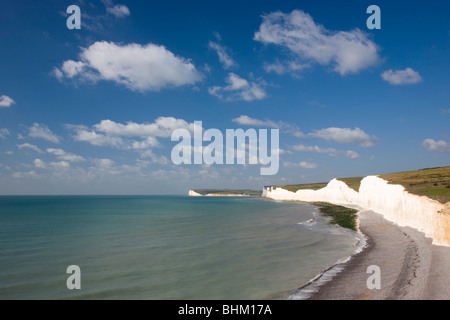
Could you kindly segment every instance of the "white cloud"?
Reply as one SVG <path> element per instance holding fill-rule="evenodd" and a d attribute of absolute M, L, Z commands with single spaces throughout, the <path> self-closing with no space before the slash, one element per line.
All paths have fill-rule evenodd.
<path fill-rule="evenodd" d="M 261 120 L 254 118 L 252 118 L 246 115 L 241 115 L 241 116 L 232 120 L 232 121 L 241 125 L 250 126 L 264 127 L 277 128 L 279 127 L 279 124 L 271 120 Z"/>
<path fill-rule="evenodd" d="M 11 174 L 12 177 L 18 179 L 25 179 L 27 178 L 38 179 L 42 177 L 40 174 L 38 174 L 33 170 L 26 172 L 15 172 Z"/>
<path fill-rule="evenodd" d="M 105 6 L 106 8 L 107 13 L 111 14 L 117 18 L 122 18 L 130 15 L 130 11 L 128 7 L 124 5 L 120 4 L 115 5 L 112 0 L 101 0 Z"/>
<path fill-rule="evenodd" d="M 348 158 L 352 159 L 356 159 L 360 156 L 357 152 L 350 150 L 344 151 L 346 152 L 336 150 L 335 148 L 322 148 L 317 146 L 309 146 L 301 144 L 299 145 L 292 146 L 292 149 L 296 151 L 305 152 L 311 152 L 323 154 L 327 154 L 332 157 L 335 157 L 342 153 Z"/>
<path fill-rule="evenodd" d="M 391 69 L 383 72 L 381 75 L 382 79 L 388 82 L 393 85 L 397 85 L 414 84 L 418 83 L 422 81 L 422 79 L 419 73 L 415 71 L 411 68 L 407 68 L 404 70 L 395 70 L 395 71 Z"/>
<path fill-rule="evenodd" d="M 288 48 L 292 53 L 296 55 L 296 60 L 311 62 L 316 62 L 322 65 L 332 65 L 335 71 L 343 75 L 350 73 L 356 73 L 373 65 L 379 61 L 378 48 L 376 44 L 370 40 L 368 34 L 359 29 L 355 29 L 351 31 L 333 31 L 327 30 L 324 26 L 316 24 L 310 15 L 300 10 L 295 10 L 287 14 L 277 11 L 263 16 L 263 21 L 260 26 L 259 31 L 255 33 L 254 40 L 259 41 L 265 44 L 273 44 L 284 48 Z"/>
<path fill-rule="evenodd" d="M 130 11 L 128 7 L 127 6 L 118 4 L 111 7 L 107 7 L 107 12 L 113 15 L 117 18 L 122 18 L 130 15 Z"/>
<path fill-rule="evenodd" d="M 429 139 L 425 139 L 422 144 L 427 150 L 436 152 L 445 153 L 449 153 L 450 151 L 450 144 L 443 140 L 435 141 L 437 140 Z"/>
<path fill-rule="evenodd" d="M 33 161 L 35 167 L 38 168 L 42 168 L 40 169 L 46 168 L 46 166 L 44 162 L 40 159 L 35 159 L 34 162 Z"/>
<path fill-rule="evenodd" d="M 155 137 L 149 137 L 144 140 L 140 141 L 134 141 L 132 142 L 131 149 L 148 149 L 160 146 L 159 142 L 158 141 Z"/>
<path fill-rule="evenodd" d="M 124 144 L 123 140 L 119 137 L 113 137 L 100 134 L 87 128 L 83 126 L 68 126 L 76 131 L 73 137 L 75 141 L 84 141 L 96 146 L 110 146 L 119 148 Z"/>
<path fill-rule="evenodd" d="M 70 167 L 70 163 L 69 163 L 66 161 L 61 161 L 57 162 L 51 162 L 50 165 L 52 167 L 55 169 L 66 169 Z"/>
<path fill-rule="evenodd" d="M 64 75 L 68 78 L 73 78 L 83 72 L 83 69 L 87 68 L 86 67 L 86 63 L 79 61 L 68 60 L 63 63 L 61 70 L 57 69 L 55 69 L 55 73 L 56 77 L 60 80 L 62 79 Z M 94 79 L 94 77 L 91 78 Z"/>
<path fill-rule="evenodd" d="M 59 69 L 55 67 L 50 74 L 51 75 L 52 75 L 58 79 L 61 82 L 64 77 L 64 73 Z"/>
<path fill-rule="evenodd" d="M 100 80 L 111 81 L 125 86 L 131 90 L 143 92 L 148 91 L 158 91 L 164 88 L 171 87 L 178 87 L 186 85 L 191 85 L 201 80 L 203 76 L 196 68 L 191 61 L 185 58 L 176 56 L 170 51 L 163 46 L 150 43 L 146 45 L 134 44 L 123 45 L 110 42 L 103 41 L 96 42 L 87 48 L 83 48 L 80 54 L 80 61 L 67 60 L 63 63 L 61 68 L 54 72 L 55 76 L 61 79 L 61 74 L 67 78 L 75 78 L 86 81 L 96 82 Z"/>
<path fill-rule="evenodd" d="M 44 151 L 43 151 L 38 147 L 36 145 L 28 144 L 30 143 L 25 143 L 23 144 L 17 145 L 19 150 L 21 150 L 25 148 L 33 150 L 38 153 L 43 154 L 44 154 Z"/>
<path fill-rule="evenodd" d="M 9 107 L 14 104 L 15 104 L 15 101 L 11 98 L 10 97 L 5 95 L 1 95 L 0 98 L 0 107 Z"/>
<path fill-rule="evenodd" d="M 228 69 L 236 65 L 236 63 L 228 53 L 229 49 L 225 47 L 218 43 L 211 41 L 209 41 L 208 46 L 216 52 L 218 56 L 219 60 L 225 69 Z"/>
<path fill-rule="evenodd" d="M 346 156 L 351 159 L 355 159 L 360 157 L 360 155 L 356 152 L 351 150 L 347 150 L 346 152 Z"/>
<path fill-rule="evenodd" d="M 337 152 L 337 150 L 333 148 L 321 148 L 317 146 L 308 146 L 300 144 L 301 145 L 296 145 L 292 147 L 293 150 L 303 152 L 309 152 L 322 153 L 326 153 L 330 155 L 331 156 L 335 156 Z"/>
<path fill-rule="evenodd" d="M 261 84 L 254 82 L 250 82 L 233 73 L 229 73 L 226 81 L 228 85 L 224 87 L 215 86 L 208 88 L 208 92 L 212 95 L 224 100 L 229 101 L 241 100 L 248 101 L 261 100 L 267 97 L 267 95 Z"/>
<path fill-rule="evenodd" d="M 326 129 L 318 130 L 309 134 L 310 136 L 317 137 L 324 139 L 328 141 L 333 141 L 342 144 L 357 144 L 363 147 L 369 147 L 373 146 L 377 138 L 366 133 L 359 128 L 352 129 L 348 128 L 341 128 L 331 127 Z"/>
<path fill-rule="evenodd" d="M 175 129 L 183 128 L 193 132 L 194 128 L 194 123 L 189 123 L 182 119 L 178 119 L 171 117 L 159 117 L 152 123 L 142 123 L 128 122 L 124 124 L 115 122 L 110 120 L 103 120 L 99 123 L 94 125 L 90 128 L 83 126 L 78 126 L 68 125 L 67 127 L 75 131 L 73 138 L 77 141 L 84 141 L 96 146 L 108 146 L 120 149 L 126 149 L 143 150 L 161 146 L 157 138 L 169 138 Z"/>
<path fill-rule="evenodd" d="M 299 167 L 307 169 L 314 169 L 318 167 L 319 166 L 315 163 L 313 163 L 302 161 L 304 162 L 296 163 L 288 162 L 284 162 L 284 167 Z"/>
<path fill-rule="evenodd" d="M 82 157 L 81 156 L 70 153 L 68 153 L 61 149 L 48 148 L 46 151 L 49 153 L 54 155 L 58 157 L 58 159 L 70 162 L 82 162 L 86 160 Z"/>
<path fill-rule="evenodd" d="M 265 63 L 264 66 L 264 70 L 268 73 L 273 72 L 280 75 L 288 73 L 296 74 L 302 71 L 310 66 L 308 63 L 299 63 L 294 61 L 290 61 L 282 63 L 282 62 L 277 61 L 273 63 Z"/>
<path fill-rule="evenodd" d="M 147 158 L 151 159 L 151 163 L 155 163 L 163 165 L 166 165 L 170 163 L 170 162 L 167 157 L 163 156 L 160 156 L 153 153 L 152 150 L 146 150 L 141 153 L 141 157 L 143 158 Z"/>
<path fill-rule="evenodd" d="M 2 139 L 6 139 L 6 136 L 9 136 L 10 134 L 9 130 L 5 128 L 0 128 L 0 138 Z"/>
<path fill-rule="evenodd" d="M 281 155 L 288 154 L 292 154 L 293 152 L 289 150 L 282 149 L 278 149 L 278 154 Z"/>
<path fill-rule="evenodd" d="M 446 109 L 441 109 L 441 114 L 450 114 L 450 108 Z"/>
<path fill-rule="evenodd" d="M 125 124 L 118 123 L 110 120 L 103 120 L 98 124 L 94 125 L 94 128 L 98 131 L 111 135 L 130 137 L 148 137 L 150 136 L 168 138 L 175 129 L 182 128 L 193 130 L 194 126 L 194 123 L 189 123 L 182 119 L 178 119 L 171 117 L 159 117 L 152 123 L 140 123 L 128 122 Z"/>
<path fill-rule="evenodd" d="M 42 124 L 34 123 L 29 129 L 29 136 L 35 138 L 41 138 L 54 143 L 59 143 L 59 137 L 54 134 L 51 131 L 47 126 Z"/>
<path fill-rule="evenodd" d="M 241 116 L 231 120 L 234 122 L 244 126 L 266 127 L 273 128 L 277 128 L 283 131 L 283 132 L 290 133 L 297 137 L 302 137 L 305 135 L 301 131 L 298 126 L 286 122 L 280 121 L 275 121 L 268 119 L 263 120 L 250 117 L 246 115 L 241 115 Z"/>
<path fill-rule="evenodd" d="M 98 168 L 101 169 L 105 170 L 108 169 L 108 170 L 113 168 L 115 167 L 115 163 L 113 160 L 105 158 L 101 159 L 94 159 L 93 161 Z"/>

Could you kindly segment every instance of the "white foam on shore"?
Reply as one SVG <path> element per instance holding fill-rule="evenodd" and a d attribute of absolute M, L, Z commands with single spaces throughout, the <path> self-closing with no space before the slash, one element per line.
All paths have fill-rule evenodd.
<path fill-rule="evenodd" d="M 312 296 L 314 293 L 318 292 L 321 286 L 330 281 L 338 274 L 345 269 L 345 264 L 350 261 L 353 256 L 363 251 L 367 246 L 367 237 L 359 231 L 355 233 L 357 241 L 355 245 L 354 244 L 355 249 L 352 255 L 343 258 L 339 260 L 331 266 L 320 273 L 316 276 L 310 280 L 304 285 L 299 288 L 292 294 L 288 298 L 288 300 L 305 300 Z M 359 214 L 362 212 L 358 212 L 358 223 L 359 221 Z"/>

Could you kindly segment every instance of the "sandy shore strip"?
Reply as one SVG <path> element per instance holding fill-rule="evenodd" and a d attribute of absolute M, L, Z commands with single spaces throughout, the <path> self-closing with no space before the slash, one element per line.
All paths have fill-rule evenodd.
<path fill-rule="evenodd" d="M 450 247 L 435 246 L 431 244 L 432 240 L 425 237 L 423 233 L 408 227 L 401 227 L 386 220 L 380 215 L 372 211 L 360 211 L 359 226 L 360 230 L 367 238 L 367 245 L 365 249 L 351 258 L 344 266 L 343 270 L 334 276 L 332 280 L 322 285 L 318 291 L 308 298 L 311 300 L 443 300 L 450 300 Z M 368 289 L 367 280 L 372 275 L 367 273 L 368 267 L 374 265 L 379 266 L 381 273 L 381 289 Z"/>

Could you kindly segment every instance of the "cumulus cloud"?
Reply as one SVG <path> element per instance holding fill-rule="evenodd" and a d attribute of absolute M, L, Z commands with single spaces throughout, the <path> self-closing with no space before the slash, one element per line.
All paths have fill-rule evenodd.
<path fill-rule="evenodd" d="M 16 179 L 25 179 L 29 178 L 36 179 L 40 179 L 42 176 L 39 174 L 38 174 L 33 170 L 26 172 L 13 172 L 10 176 Z"/>
<path fill-rule="evenodd" d="M 0 98 L 0 107 L 9 107 L 14 104 L 15 104 L 15 101 L 11 98 L 10 97 L 5 95 L 1 95 Z"/>
<path fill-rule="evenodd" d="M 53 133 L 51 131 L 46 125 L 37 123 L 34 123 L 29 129 L 29 136 L 33 138 L 40 138 L 55 143 L 59 143 L 59 137 Z"/>
<path fill-rule="evenodd" d="M 19 150 L 25 149 L 24 148 L 33 150 L 38 153 L 43 154 L 44 154 L 44 151 L 43 151 L 38 147 L 36 145 L 28 144 L 30 143 L 26 143 L 18 145 L 17 145 Z"/>
<path fill-rule="evenodd" d="M 141 157 L 144 158 L 152 160 L 149 162 L 151 163 L 155 163 L 163 165 L 166 165 L 170 163 L 169 159 L 167 157 L 154 154 L 152 150 L 148 149 L 141 153 Z"/>
<path fill-rule="evenodd" d="M 86 160 L 81 156 L 70 153 L 65 152 L 63 149 L 60 149 L 48 148 L 46 151 L 51 154 L 55 155 L 57 157 L 61 160 L 71 162 L 82 162 Z"/>
<path fill-rule="evenodd" d="M 315 163 L 312 163 L 304 161 L 302 162 L 296 163 L 288 162 L 284 162 L 283 165 L 285 167 L 299 167 L 307 169 L 314 169 L 318 167 L 319 166 Z"/>
<path fill-rule="evenodd" d="M 236 65 L 236 63 L 230 55 L 229 52 L 228 54 L 229 49 L 222 45 L 216 42 L 210 41 L 209 40 L 208 47 L 216 52 L 218 56 L 219 60 L 225 69 L 228 69 Z"/>
<path fill-rule="evenodd" d="M 119 137 L 102 135 L 92 130 L 85 126 L 70 126 L 69 124 L 68 128 L 75 131 L 73 137 L 75 141 L 82 141 L 87 142 L 95 146 L 108 146 L 120 148 L 125 142 Z"/>
<path fill-rule="evenodd" d="M 212 95 L 224 100 L 229 101 L 242 100 L 250 102 L 256 100 L 261 100 L 267 97 L 267 95 L 262 85 L 255 82 L 250 82 L 243 78 L 233 73 L 229 73 L 226 81 L 228 85 L 223 87 L 219 86 L 215 86 L 208 88 L 208 92 Z"/>
<path fill-rule="evenodd" d="M 50 165 L 52 168 L 57 169 L 66 169 L 70 167 L 70 163 L 69 163 L 66 161 L 61 161 L 57 162 L 51 162 Z"/>
<path fill-rule="evenodd" d="M 263 21 L 259 29 L 254 36 L 254 40 L 267 44 L 273 44 L 288 49 L 291 53 L 295 55 L 295 60 L 304 61 L 307 63 L 314 62 L 325 66 L 331 65 L 334 71 L 343 75 L 351 73 L 355 73 L 374 65 L 379 61 L 378 48 L 376 44 L 370 40 L 368 34 L 359 29 L 355 29 L 351 31 L 332 31 L 328 30 L 323 26 L 315 23 L 312 17 L 308 14 L 300 10 L 295 10 L 290 13 L 273 12 L 263 16 Z M 277 69 L 281 72 L 283 69 Z"/>
<path fill-rule="evenodd" d="M 425 139 L 422 144 L 427 150 L 436 152 L 445 153 L 449 153 L 450 151 L 450 144 L 443 140 L 435 141 L 437 140 L 429 139 Z"/>
<path fill-rule="evenodd" d="M 178 119 L 171 117 L 159 117 L 152 123 L 137 123 L 133 122 L 121 123 L 109 120 L 103 120 L 89 128 L 85 126 L 76 126 L 70 125 L 67 127 L 75 132 L 73 136 L 74 140 L 79 141 L 84 141 L 96 146 L 108 146 L 120 149 L 127 149 L 142 150 L 157 147 L 160 145 L 157 138 L 169 138 L 175 129 L 183 128 L 192 132 L 194 129 L 194 123 L 189 123 L 182 119 Z"/>
<path fill-rule="evenodd" d="M 345 154 L 346 154 L 346 156 L 350 159 L 355 159 L 360 157 L 360 155 L 356 152 L 351 150 L 347 150 Z"/>
<path fill-rule="evenodd" d="M 328 141 L 333 141 L 342 144 L 357 144 L 363 147 L 369 147 L 373 146 L 377 138 L 366 133 L 359 128 L 352 129 L 348 128 L 341 128 L 331 127 L 324 129 L 315 131 L 309 134 L 311 136 L 320 138 L 324 139 Z"/>
<path fill-rule="evenodd" d="M 40 159 L 35 159 L 34 162 L 33 161 L 35 167 L 38 168 L 42 169 L 46 168 L 46 166 L 44 162 Z"/>
<path fill-rule="evenodd" d="M 150 136 L 168 138 L 175 129 L 180 128 L 186 128 L 190 130 L 194 129 L 194 123 L 189 123 L 182 119 L 177 119 L 173 117 L 159 117 L 152 123 L 142 123 L 128 122 L 125 124 L 118 123 L 110 120 L 103 120 L 98 124 L 94 125 L 94 128 L 98 131 L 103 132 L 109 135 L 133 137 L 148 137 Z"/>
<path fill-rule="evenodd" d="M 199 72 L 191 61 L 185 58 L 177 56 L 163 46 L 150 43 L 146 45 L 134 44 L 130 44 L 124 45 L 111 42 L 102 41 L 96 42 L 87 48 L 82 48 L 79 61 L 68 60 L 64 62 L 61 67 L 54 70 L 54 75 L 60 79 L 66 78 L 73 79 L 95 83 L 101 80 L 112 81 L 118 84 L 123 85 L 131 90 L 143 92 L 148 91 L 158 91 L 164 88 L 171 87 L 177 87 L 194 84 L 202 79 L 203 75 Z"/>
<path fill-rule="evenodd" d="M 419 73 L 415 71 L 411 68 L 407 68 L 404 70 L 395 70 L 395 71 L 391 69 L 383 72 L 381 75 L 382 79 L 393 85 L 399 85 L 414 84 L 418 83 L 422 81 L 422 79 Z"/>

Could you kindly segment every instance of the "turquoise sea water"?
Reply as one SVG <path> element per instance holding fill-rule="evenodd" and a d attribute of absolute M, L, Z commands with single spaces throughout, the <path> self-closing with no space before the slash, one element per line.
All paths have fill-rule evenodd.
<path fill-rule="evenodd" d="M 88 196 L 0 197 L 0 299 L 285 299 L 317 274 L 353 252 L 356 239 L 353 232 L 329 224 L 315 214 L 316 208 L 307 204 L 273 202 L 257 198 L 195 198 L 171 196 Z M 67 275 L 66 270 L 69 265 L 78 265 L 81 269 L 81 290 L 68 290 L 66 286 Z"/>

